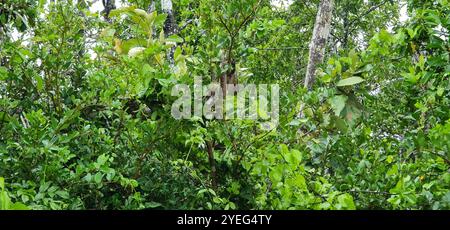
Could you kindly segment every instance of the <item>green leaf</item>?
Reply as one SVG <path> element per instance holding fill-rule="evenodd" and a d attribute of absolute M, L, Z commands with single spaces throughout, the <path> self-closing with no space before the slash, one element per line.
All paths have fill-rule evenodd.
<path fill-rule="evenodd" d="M 100 184 L 102 182 L 103 174 L 99 172 L 95 174 L 94 178 L 94 182 L 98 184 Z"/>
<path fill-rule="evenodd" d="M 131 6 L 129 7 L 124 7 L 116 9 L 110 11 L 109 16 L 110 17 L 115 17 L 120 15 L 126 12 L 130 12 L 134 10 L 135 9 L 137 8 L 135 6 Z"/>
<path fill-rule="evenodd" d="M 182 49 L 178 46 L 175 50 L 174 54 L 174 58 L 176 62 L 179 62 L 184 60 L 182 53 Z"/>
<path fill-rule="evenodd" d="M 114 28 L 108 27 L 109 28 L 105 28 L 100 35 L 101 38 L 112 38 L 114 35 L 116 31 Z"/>
<path fill-rule="evenodd" d="M 5 189 L 4 178 L 2 177 L 0 177 L 0 210 L 8 210 L 10 206 L 11 201 L 6 190 Z"/>
<path fill-rule="evenodd" d="M 414 29 L 408 28 L 407 27 L 407 31 L 411 39 L 413 39 L 416 35 L 418 31 L 419 27 L 417 27 L 417 28 L 413 30 Z"/>
<path fill-rule="evenodd" d="M 307 190 L 306 180 L 305 179 L 302 175 L 298 174 L 294 177 L 293 181 L 294 185 L 298 187 L 298 188 L 303 190 Z"/>
<path fill-rule="evenodd" d="M 132 11 L 138 15 L 143 16 L 141 17 L 146 17 L 147 16 L 147 12 L 145 10 L 139 9 L 135 9 Z"/>
<path fill-rule="evenodd" d="M 393 176 L 397 175 L 398 171 L 398 166 L 399 165 L 395 164 L 387 171 L 386 176 L 390 177 L 388 176 Z"/>
<path fill-rule="evenodd" d="M 289 152 L 289 150 L 287 146 L 288 145 L 282 144 L 280 146 L 281 153 L 284 155 L 287 155 Z"/>
<path fill-rule="evenodd" d="M 148 208 L 152 208 L 161 207 L 162 205 L 162 204 L 157 202 L 151 201 L 152 202 L 147 202 L 145 206 Z"/>
<path fill-rule="evenodd" d="M 0 189 L 3 190 L 5 189 L 4 178 L 2 177 L 0 177 Z"/>
<path fill-rule="evenodd" d="M 353 198 L 350 194 L 343 194 L 339 196 L 338 197 L 337 199 L 339 204 L 343 209 L 350 210 L 355 210 L 356 208 L 354 203 Z"/>
<path fill-rule="evenodd" d="M 285 158 L 287 162 L 295 167 L 300 163 L 302 159 L 302 155 L 300 151 L 293 149 L 295 150 L 291 150 L 285 157 Z"/>
<path fill-rule="evenodd" d="M 88 173 L 83 179 L 88 182 L 91 182 L 92 178 L 92 177 L 91 173 Z"/>
<path fill-rule="evenodd" d="M 445 88 L 441 87 L 438 87 L 437 91 L 437 95 L 440 96 L 442 96 L 444 93 Z"/>
<path fill-rule="evenodd" d="M 17 202 L 15 203 L 8 208 L 11 210 L 30 210 L 30 208 L 24 204 L 19 202 Z"/>
<path fill-rule="evenodd" d="M 97 160 L 98 168 L 104 165 L 109 159 L 109 157 L 107 155 L 103 154 L 101 155 L 97 158 Z"/>
<path fill-rule="evenodd" d="M 336 116 L 340 116 L 341 113 L 345 106 L 348 99 L 348 97 L 344 95 L 338 95 L 331 98 L 330 103 L 330 104 L 332 108 L 335 113 Z"/>
<path fill-rule="evenodd" d="M 401 194 L 403 192 L 404 186 L 404 178 L 401 178 L 397 183 L 395 187 L 389 190 L 391 191 L 388 192 L 395 194 Z"/>
<path fill-rule="evenodd" d="M 358 84 L 365 81 L 365 80 L 359 77 L 349 77 L 351 78 L 347 78 L 339 81 L 337 84 L 338 87 L 349 86 L 353 85 Z"/>
<path fill-rule="evenodd" d="M 68 192 L 66 191 L 57 191 L 56 194 L 62 198 L 67 199 L 71 198 L 70 197 Z"/>
<path fill-rule="evenodd" d="M 172 35 L 166 38 L 167 43 L 168 42 L 181 43 L 183 42 L 183 39 L 176 35 Z"/>
<path fill-rule="evenodd" d="M 130 40 L 123 41 L 121 44 L 121 48 L 123 53 L 127 53 L 127 55 L 129 51 L 134 48 L 138 48 L 139 50 L 144 49 L 147 45 L 147 41 L 144 39 L 128 39 Z"/>
<path fill-rule="evenodd" d="M 42 91 L 44 88 L 44 82 L 41 76 L 39 75 L 35 75 L 36 82 L 36 84 L 37 82 L 36 87 L 38 91 Z"/>
<path fill-rule="evenodd" d="M 8 74 L 8 71 L 6 67 L 0 66 L 0 81 L 5 80 Z"/>
<path fill-rule="evenodd" d="M 39 189 L 39 192 L 42 193 L 46 191 L 48 191 L 46 190 L 50 187 L 51 183 L 52 182 L 45 182 L 43 183 L 42 183 Z"/>
<path fill-rule="evenodd" d="M 143 47 L 134 47 L 130 49 L 128 53 L 128 56 L 131 57 L 135 57 L 144 52 L 145 48 Z"/>
<path fill-rule="evenodd" d="M 269 176 L 272 182 L 275 184 L 281 181 L 283 173 L 283 165 L 279 165 L 275 167 L 274 167 L 269 174 Z"/>
<path fill-rule="evenodd" d="M 167 17 L 167 14 L 161 14 L 157 15 L 154 21 L 155 26 L 161 26 L 165 21 Z"/>

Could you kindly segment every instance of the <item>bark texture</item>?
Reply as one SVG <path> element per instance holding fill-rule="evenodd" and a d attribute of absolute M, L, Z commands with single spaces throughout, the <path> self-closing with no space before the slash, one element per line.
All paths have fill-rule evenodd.
<path fill-rule="evenodd" d="M 310 89 L 313 84 L 315 80 L 315 73 L 318 65 L 322 63 L 324 57 L 326 44 L 330 33 L 331 21 L 332 14 L 334 6 L 334 0 L 322 0 L 319 5 L 318 13 L 317 14 L 312 37 L 310 44 L 309 59 L 306 73 L 305 82 L 305 87 Z"/>
<path fill-rule="evenodd" d="M 176 27 L 176 23 L 175 16 L 173 10 L 173 5 L 171 0 L 161 0 L 161 8 L 163 13 L 167 14 L 167 18 L 164 25 L 164 32 L 166 37 L 176 34 L 177 29 Z M 177 46 L 173 46 L 169 52 L 169 59 L 171 66 L 173 66 L 175 61 L 174 60 L 174 54 L 176 47 Z"/>
<path fill-rule="evenodd" d="M 111 22 L 109 15 L 112 10 L 116 9 L 115 0 L 102 0 L 102 3 L 104 7 L 104 12 L 103 10 L 104 17 L 107 22 Z"/>
<path fill-rule="evenodd" d="M 150 13 L 154 12 L 156 9 L 155 5 L 155 1 L 152 0 L 148 7 L 147 12 Z"/>

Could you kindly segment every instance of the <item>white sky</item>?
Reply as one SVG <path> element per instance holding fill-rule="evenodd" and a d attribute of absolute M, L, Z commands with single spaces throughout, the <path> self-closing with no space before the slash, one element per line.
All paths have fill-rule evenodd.
<path fill-rule="evenodd" d="M 271 4 L 277 7 L 287 8 L 288 7 L 293 3 L 293 0 L 271 0 Z"/>
<path fill-rule="evenodd" d="M 91 9 L 90 7 L 91 12 L 99 12 L 99 11 L 103 10 L 103 8 L 102 1 L 98 0 L 91 6 Z"/>
<path fill-rule="evenodd" d="M 401 8 L 400 11 L 400 21 L 403 22 L 407 21 L 409 18 L 408 14 L 407 13 L 407 5 L 408 4 L 404 3 Z"/>
<path fill-rule="evenodd" d="M 89 1 L 95 3 L 90 7 L 90 11 L 93 12 L 99 12 L 103 10 L 104 8 L 101 0 L 91 0 Z M 117 0 L 115 1 L 116 3 L 116 7 L 119 8 L 123 6 L 122 2 Z"/>

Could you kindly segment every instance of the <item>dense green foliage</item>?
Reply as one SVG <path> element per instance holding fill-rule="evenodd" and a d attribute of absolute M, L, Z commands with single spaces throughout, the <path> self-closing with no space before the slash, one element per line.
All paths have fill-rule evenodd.
<path fill-rule="evenodd" d="M 274 7 L 268 0 L 173 0 L 177 29 L 173 36 L 163 33 L 167 18 L 157 0 L 155 11 L 147 10 L 152 1 L 144 0 L 122 1 L 123 7 L 111 11 L 106 21 L 102 12 L 91 12 L 89 1 L 49 1 L 7 0 L 0 3 L 0 209 L 358 209 L 450 209 L 450 2 L 446 0 L 371 1 L 355 0 L 337 0 L 325 60 L 319 71 L 314 87 L 309 91 L 302 86 L 318 1 L 296 1 L 287 8 Z M 261 121 L 243 120 L 209 120 L 197 117 L 189 120 L 175 120 L 170 113 L 175 97 L 171 96 L 172 87 L 179 83 L 193 85 L 195 76 L 201 76 L 206 84 L 227 73 L 234 73 L 240 83 L 280 84 L 280 124 L 268 131 L 261 127 Z M 408 21 L 399 20 L 401 8 L 407 8 Z M 297 116 L 303 104 L 304 116 Z"/>

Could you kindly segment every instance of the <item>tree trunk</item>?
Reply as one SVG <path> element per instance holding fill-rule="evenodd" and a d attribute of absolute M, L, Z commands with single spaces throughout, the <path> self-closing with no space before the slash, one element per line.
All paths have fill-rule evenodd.
<path fill-rule="evenodd" d="M 304 87 L 310 90 L 315 80 L 316 76 L 316 72 L 317 66 L 323 62 L 324 55 L 325 53 L 325 49 L 330 31 L 331 23 L 331 19 L 334 6 L 334 0 L 321 0 L 316 18 L 312 37 L 310 42 L 309 49 L 309 58 L 306 73 L 304 84 Z M 302 102 L 298 116 L 299 118 L 303 118 L 304 116 L 303 112 L 305 104 Z"/>
<path fill-rule="evenodd" d="M 227 87 L 228 84 L 232 84 L 235 86 L 237 85 L 236 68 L 236 62 L 231 53 L 232 51 L 228 51 L 231 52 L 228 54 L 223 54 L 222 56 L 222 60 L 220 66 L 221 69 L 227 68 L 227 72 L 226 70 L 220 77 L 220 84 L 224 98 L 226 98 L 227 92 L 228 92 Z"/>
<path fill-rule="evenodd" d="M 175 16 L 173 12 L 173 8 L 172 1 L 170 0 L 161 0 L 161 8 L 163 13 L 167 14 L 167 18 L 164 25 L 164 32 L 166 37 L 170 36 L 176 33 L 176 25 Z M 174 58 L 174 54 L 176 47 L 177 46 L 173 46 L 169 52 L 169 60 L 172 67 L 175 63 Z"/>
<path fill-rule="evenodd" d="M 213 188 L 217 188 L 217 180 L 216 163 L 214 157 L 214 141 L 207 141 L 207 147 L 208 157 L 210 165 L 211 171 L 211 180 L 212 186 Z"/>
<path fill-rule="evenodd" d="M 110 12 L 115 9 L 116 9 L 115 0 L 102 0 L 102 1 L 104 8 L 104 12 L 103 10 L 104 17 L 106 21 L 111 23 L 111 19 L 109 17 Z"/>
<path fill-rule="evenodd" d="M 155 5 L 155 1 L 153 0 L 152 0 L 148 7 L 147 12 L 147 13 L 151 13 L 155 11 L 156 9 Z"/>
<path fill-rule="evenodd" d="M 85 0 L 78 0 L 77 3 L 77 7 L 79 12 L 79 16 L 82 18 L 83 22 L 79 31 L 78 32 L 79 37 L 82 39 L 82 43 L 80 48 L 78 51 L 77 62 L 79 63 L 83 63 L 83 59 L 86 53 L 86 43 L 85 28 L 86 16 L 84 12 L 82 11 L 88 9 L 88 6 Z M 76 72 L 72 79 L 72 83 L 76 91 L 80 90 L 82 85 L 83 79 L 86 74 L 87 70 L 83 68 L 79 68 Z"/>
<path fill-rule="evenodd" d="M 324 57 L 325 49 L 330 31 L 331 24 L 331 20 L 334 4 L 334 0 L 321 0 L 318 11 L 314 27 L 313 34 L 310 44 L 309 58 L 305 80 L 305 87 L 310 89 L 313 84 L 315 80 L 315 73 L 318 65 L 322 63 Z"/>
<path fill-rule="evenodd" d="M 348 11 L 345 11 L 343 19 L 343 23 L 344 33 L 342 41 L 342 44 L 341 44 L 344 49 L 346 49 L 348 44 L 348 40 L 350 32 L 350 27 L 351 25 L 349 21 L 349 16 Z"/>
<path fill-rule="evenodd" d="M 176 33 L 176 24 L 175 17 L 173 12 L 173 8 L 172 1 L 170 0 L 161 0 L 161 8 L 163 12 L 163 13 L 167 14 L 167 19 L 164 26 L 164 31 L 166 36 L 168 36 L 172 35 Z"/>

